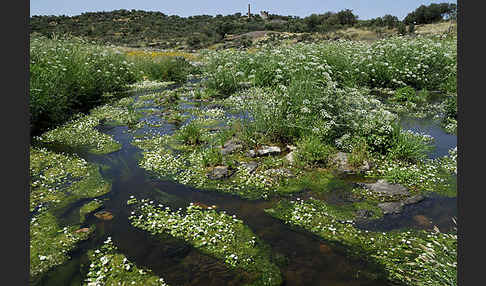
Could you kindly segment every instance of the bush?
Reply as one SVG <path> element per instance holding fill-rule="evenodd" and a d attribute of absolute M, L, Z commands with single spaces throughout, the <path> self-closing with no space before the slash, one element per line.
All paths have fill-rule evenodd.
<path fill-rule="evenodd" d="M 202 166 L 205 167 L 212 167 L 216 166 L 221 165 L 223 161 L 223 157 L 220 149 L 212 147 L 206 149 L 205 150 L 202 154 Z"/>
<path fill-rule="evenodd" d="M 314 136 L 307 136 L 297 141 L 297 149 L 295 157 L 297 165 L 303 167 L 320 165 L 327 166 L 330 160 L 330 156 L 336 152 L 335 148 L 327 144 L 323 144 L 319 138 Z"/>
<path fill-rule="evenodd" d="M 445 116 L 448 118 L 452 118 L 457 120 L 457 96 L 455 95 L 451 95 L 453 96 L 448 96 L 445 101 Z"/>
<path fill-rule="evenodd" d="M 418 96 L 416 92 L 412 87 L 406 86 L 407 87 L 400 88 L 396 90 L 391 98 L 391 100 L 395 101 L 404 102 L 406 101 L 411 102 L 415 102 L 415 103 L 420 101 Z"/>
<path fill-rule="evenodd" d="M 371 158 L 371 154 L 367 145 L 366 140 L 360 138 L 353 147 L 353 148 L 349 156 L 349 162 L 351 166 L 355 167 L 359 167 L 363 165 L 365 161 L 367 161 Z"/>
<path fill-rule="evenodd" d="M 136 66 L 134 68 L 138 71 L 137 74 L 140 77 L 144 75 L 148 77 L 150 80 L 165 81 L 174 81 L 178 83 L 182 83 L 187 81 L 187 77 L 192 66 L 182 57 L 162 57 L 158 58 L 144 57 L 142 56 L 132 60 Z"/>
<path fill-rule="evenodd" d="M 65 122 L 74 114 L 80 111 L 86 111 L 103 102 L 102 93 L 122 91 L 127 85 L 136 81 L 136 76 L 124 55 L 115 52 L 105 47 L 88 44 L 81 39 L 71 38 L 48 39 L 43 37 L 32 37 L 30 41 L 30 71 L 29 108 L 32 133 L 37 133 Z"/>

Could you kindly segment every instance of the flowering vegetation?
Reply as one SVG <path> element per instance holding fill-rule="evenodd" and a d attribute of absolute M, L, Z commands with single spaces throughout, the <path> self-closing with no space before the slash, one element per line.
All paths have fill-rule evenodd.
<path fill-rule="evenodd" d="M 101 101 L 103 93 L 123 90 L 127 84 L 135 83 L 137 77 L 131 65 L 122 54 L 116 53 L 107 47 L 90 44 L 83 40 L 75 38 L 68 39 L 47 39 L 43 37 L 33 37 L 30 41 L 30 77 L 29 102 L 32 128 L 37 131 L 42 130 L 66 121 L 74 112 L 91 108 Z"/>
<path fill-rule="evenodd" d="M 112 241 L 110 236 L 107 239 L 100 248 L 90 252 L 89 257 L 90 260 L 89 271 L 85 280 L 84 286 L 122 285 L 136 285 L 159 286 L 167 286 L 163 278 L 153 275 L 150 270 L 138 268 L 134 263 L 130 261 L 122 254 L 117 251 L 117 248 Z"/>
<path fill-rule="evenodd" d="M 389 279 L 407 285 L 457 285 L 456 269 L 457 265 L 457 233 L 442 233 L 438 231 L 410 231 L 374 232 L 358 229 L 353 219 L 353 215 L 318 200 L 313 199 L 305 200 L 298 199 L 290 201 L 286 200 L 280 201 L 274 208 L 265 210 L 270 214 L 292 225 L 304 228 L 320 236 L 325 239 L 347 245 L 351 253 L 358 254 L 383 266 Z"/>
<path fill-rule="evenodd" d="M 168 233 L 172 236 L 183 239 L 201 250 L 222 260 L 230 266 L 250 272 L 256 273 L 254 285 L 281 285 L 282 279 L 278 267 L 269 260 L 268 251 L 262 241 L 257 238 L 248 226 L 244 225 L 242 221 L 223 212 L 218 212 L 210 207 L 206 211 L 197 205 L 191 203 L 184 212 L 174 211 L 162 205 L 156 205 L 153 201 L 141 200 L 132 197 L 127 203 L 136 207 L 129 219 L 134 226 L 148 231 L 154 234 Z"/>

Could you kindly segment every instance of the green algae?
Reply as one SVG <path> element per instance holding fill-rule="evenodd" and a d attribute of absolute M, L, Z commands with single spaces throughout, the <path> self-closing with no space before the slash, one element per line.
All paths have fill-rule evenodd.
<path fill-rule="evenodd" d="M 453 233 L 442 233 L 437 230 L 433 231 L 409 231 L 373 232 L 359 229 L 355 227 L 352 213 L 347 210 L 343 210 L 320 201 L 312 199 L 304 201 L 299 199 L 295 201 L 283 200 L 272 208 L 266 210 L 267 213 L 291 225 L 301 227 L 329 241 L 347 246 L 351 255 L 365 258 L 384 267 L 386 277 L 392 281 L 409 285 L 456 285 L 457 265 L 457 235 Z"/>
<path fill-rule="evenodd" d="M 30 278 L 33 282 L 49 270 L 58 265 L 65 263 L 69 258 L 69 252 L 76 248 L 78 242 L 87 239 L 94 230 L 94 226 L 90 227 L 87 231 L 75 232 L 80 226 L 74 225 L 62 227 L 59 225 L 54 215 L 47 211 L 36 214 L 30 221 Z"/>
<path fill-rule="evenodd" d="M 109 237 L 100 248 L 89 252 L 88 256 L 91 263 L 89 267 L 89 271 L 83 285 L 87 286 L 98 285 L 114 285 L 163 286 L 167 286 L 164 279 L 152 274 L 150 270 L 137 267 L 134 263 L 128 260 L 125 255 L 121 254 L 111 240 L 111 237 Z"/>
<path fill-rule="evenodd" d="M 155 235 L 169 234 L 174 237 L 182 239 L 204 252 L 221 260 L 231 267 L 252 273 L 255 280 L 249 285 L 281 285 L 282 279 L 279 268 L 270 261 L 269 249 L 262 240 L 255 236 L 251 229 L 240 220 L 223 212 L 219 212 L 209 207 L 205 209 L 192 203 L 186 209 L 184 214 L 181 210 L 173 211 L 168 207 L 161 205 L 156 206 L 153 201 L 143 200 L 139 201 L 133 197 L 126 203 L 135 207 L 133 215 L 129 217 L 131 224 Z"/>
<path fill-rule="evenodd" d="M 98 197 L 107 193 L 111 190 L 111 184 L 104 179 L 102 177 L 97 166 L 86 161 L 78 156 L 55 153 L 44 148 L 38 148 L 30 147 L 30 210 L 42 209 L 47 207 L 53 211 L 61 209 L 78 200 L 85 198 L 91 198 Z"/>
<path fill-rule="evenodd" d="M 95 199 L 95 200 L 89 202 L 85 204 L 80 208 L 79 213 L 80 217 L 80 221 L 82 224 L 86 220 L 86 216 L 96 210 L 100 208 L 103 204 L 101 201 Z"/>

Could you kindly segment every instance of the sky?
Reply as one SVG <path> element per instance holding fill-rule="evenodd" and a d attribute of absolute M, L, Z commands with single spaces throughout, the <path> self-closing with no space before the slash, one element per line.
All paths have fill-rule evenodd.
<path fill-rule="evenodd" d="M 91 0 L 73 1 L 51 0 L 30 0 L 30 15 L 60 15 L 73 16 L 88 12 L 109 11 L 121 9 L 131 10 L 158 11 L 168 15 L 178 15 L 184 17 L 195 15 L 225 15 L 237 13 L 247 14 L 248 4 L 251 4 L 251 13 L 258 13 L 263 10 L 267 11 L 271 14 L 288 15 L 304 17 L 314 13 L 321 14 L 328 11 L 337 12 L 344 9 L 350 9 L 363 20 L 382 16 L 389 14 L 396 16 L 401 20 L 409 13 L 421 5 L 428 5 L 432 3 L 457 3 L 457 1 L 439 0 L 434 1 L 416 0 L 298 0 L 291 1 L 287 0 L 178 0 L 174 1 L 154 0 Z"/>

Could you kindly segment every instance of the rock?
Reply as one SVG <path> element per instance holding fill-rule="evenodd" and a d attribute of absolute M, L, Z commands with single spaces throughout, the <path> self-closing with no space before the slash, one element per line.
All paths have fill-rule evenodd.
<path fill-rule="evenodd" d="M 240 164 L 247 169 L 248 173 L 250 173 L 250 174 L 258 167 L 258 163 L 253 161 L 251 162 L 246 163 L 246 162 Z"/>
<path fill-rule="evenodd" d="M 430 227 L 432 223 L 430 219 L 427 217 L 423 215 L 417 215 L 413 217 L 413 220 L 419 225 L 425 227 Z"/>
<path fill-rule="evenodd" d="M 336 166 L 339 171 L 345 173 L 352 173 L 353 171 L 348 161 L 348 154 L 343 152 L 339 152 L 333 156 L 332 161 Z"/>
<path fill-rule="evenodd" d="M 293 151 L 297 150 L 297 147 L 292 145 L 286 145 L 286 148 L 292 151 Z"/>
<path fill-rule="evenodd" d="M 94 214 L 94 216 L 101 220 L 107 221 L 113 219 L 114 216 L 113 215 L 111 212 L 104 210 L 103 210 Z"/>
<path fill-rule="evenodd" d="M 228 168 L 228 166 L 215 166 L 212 171 L 207 175 L 209 179 L 215 180 L 222 179 L 226 177 L 229 177 L 231 174 Z"/>
<path fill-rule="evenodd" d="M 235 140 L 231 140 L 227 142 L 226 142 L 221 149 L 221 151 L 222 155 L 226 155 L 231 153 L 242 148 L 242 145 L 241 145 L 237 143 L 240 143 Z"/>
<path fill-rule="evenodd" d="M 417 195 L 410 197 L 404 200 L 403 203 L 404 205 L 408 205 L 417 203 L 422 201 L 423 199 L 424 201 L 424 197 L 420 195 Z"/>
<path fill-rule="evenodd" d="M 402 210 L 403 206 L 402 202 L 384 202 L 386 203 L 382 203 L 378 204 L 378 207 L 381 208 L 384 214 L 400 213 Z"/>
<path fill-rule="evenodd" d="M 424 197 L 420 195 L 415 195 L 417 196 L 410 197 L 401 201 L 395 202 L 387 202 L 378 204 L 378 208 L 379 207 L 383 210 L 384 214 L 393 213 L 400 213 L 402 210 L 404 206 L 417 203 L 423 200 L 425 198 Z"/>
<path fill-rule="evenodd" d="M 359 171 L 362 172 L 366 172 L 370 170 L 371 168 L 370 163 L 369 165 L 368 161 L 364 161 L 363 165 L 358 168 Z"/>
<path fill-rule="evenodd" d="M 257 150 L 257 153 L 259 156 L 272 155 L 281 153 L 281 151 L 280 147 L 276 146 L 262 146 L 261 148 Z"/>
<path fill-rule="evenodd" d="M 256 157 L 256 152 L 253 150 L 249 150 L 246 154 L 246 156 L 253 158 Z"/>
<path fill-rule="evenodd" d="M 77 230 L 76 229 L 75 233 L 85 233 L 89 232 L 90 229 L 88 228 L 82 228 Z"/>
<path fill-rule="evenodd" d="M 295 151 L 293 151 L 289 153 L 284 157 L 291 163 L 294 163 L 295 159 L 295 154 L 294 156 L 295 152 L 294 154 Z"/>
<path fill-rule="evenodd" d="M 362 184 L 358 184 L 374 192 L 390 195 L 408 195 L 408 189 L 405 187 L 399 184 L 391 184 L 387 182 L 384 180 L 379 180 L 375 183 L 367 184 L 366 183 Z"/>

